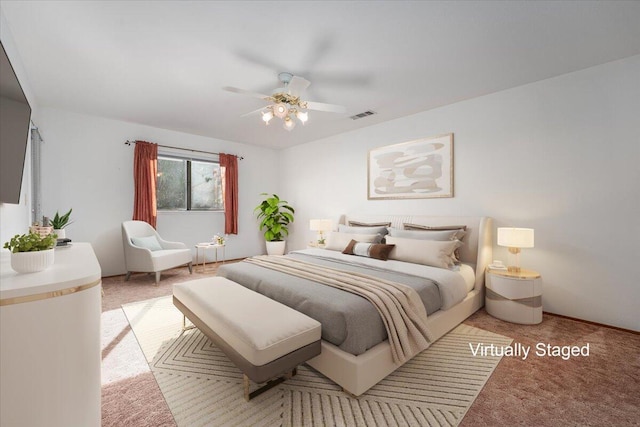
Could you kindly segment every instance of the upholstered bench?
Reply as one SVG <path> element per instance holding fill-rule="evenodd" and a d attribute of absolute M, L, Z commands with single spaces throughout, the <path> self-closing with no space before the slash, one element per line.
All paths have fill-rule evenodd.
<path fill-rule="evenodd" d="M 173 285 L 173 304 L 203 333 L 219 348 L 223 351 L 244 374 L 244 396 L 247 401 L 296 374 L 296 369 L 298 365 L 320 354 L 321 350 L 321 326 L 319 322 L 280 303 L 244 287 L 223 277 L 209 277 Z M 249 379 L 259 384 L 267 383 L 251 393 Z"/>

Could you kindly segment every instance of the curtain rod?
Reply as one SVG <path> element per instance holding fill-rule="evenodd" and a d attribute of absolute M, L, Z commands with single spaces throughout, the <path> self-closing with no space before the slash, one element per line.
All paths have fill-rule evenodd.
<path fill-rule="evenodd" d="M 207 154 L 211 154 L 218 155 L 222 153 L 204 151 L 200 150 L 185 148 L 170 146 L 158 144 L 156 144 L 160 147 L 174 149 L 182 150 L 186 151 L 202 153 Z M 127 140 L 124 144 L 129 146 L 136 143 L 136 141 L 131 141 Z M 244 159 L 244 157 L 235 155 L 233 156 L 237 157 L 240 161 Z"/>

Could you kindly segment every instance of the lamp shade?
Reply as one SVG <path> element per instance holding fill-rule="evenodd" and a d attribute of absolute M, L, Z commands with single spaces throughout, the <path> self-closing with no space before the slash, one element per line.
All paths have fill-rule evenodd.
<path fill-rule="evenodd" d="M 517 248 L 530 248 L 534 247 L 534 230 L 529 228 L 497 228 L 497 244 L 501 246 Z"/>
<path fill-rule="evenodd" d="M 311 219 L 310 222 L 310 230 L 315 231 L 330 231 L 332 228 L 332 221 L 328 219 Z"/>

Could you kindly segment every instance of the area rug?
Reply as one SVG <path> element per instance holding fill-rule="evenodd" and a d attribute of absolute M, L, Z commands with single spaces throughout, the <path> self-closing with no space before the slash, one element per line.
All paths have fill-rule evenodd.
<path fill-rule="evenodd" d="M 420 426 L 457 426 L 502 358 L 497 356 L 473 354 L 471 348 L 480 343 L 484 345 L 505 346 L 511 344 L 512 339 L 467 325 L 461 324 L 417 356 L 358 398 L 349 396 L 330 380 L 306 365 L 300 367 L 296 376 L 248 402 L 243 399 L 242 373 L 197 328 L 182 333 L 182 314 L 173 306 L 171 296 L 124 305 L 123 309 L 178 426 L 395 426 L 399 425 Z"/>

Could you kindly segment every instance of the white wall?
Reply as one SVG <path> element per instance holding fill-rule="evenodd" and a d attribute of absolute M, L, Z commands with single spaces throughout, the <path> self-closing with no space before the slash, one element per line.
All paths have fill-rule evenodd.
<path fill-rule="evenodd" d="M 290 241 L 290 248 L 303 247 L 315 234 L 307 229 L 311 217 L 338 219 L 340 214 L 357 212 L 436 215 L 482 215 L 494 217 L 496 226 L 531 227 L 535 229 L 536 248 L 523 250 L 521 261 L 524 267 L 540 271 L 544 280 L 543 306 L 545 311 L 640 331 L 638 308 L 640 289 L 634 267 L 640 258 L 640 89 L 640 55 L 630 58 L 432 110 L 286 150 L 283 154 L 280 192 L 299 210 Z M 454 132 L 455 169 L 455 197 L 443 199 L 403 200 L 367 200 L 367 154 L 369 149 L 449 132 Z M 507 260 L 505 248 L 494 248 L 494 258 Z"/>
<path fill-rule="evenodd" d="M 103 276 L 121 274 L 125 272 L 121 235 L 121 221 L 131 220 L 133 209 L 133 159 L 134 147 L 123 145 L 126 140 L 144 140 L 160 144 L 214 152 L 225 152 L 245 157 L 239 164 L 239 234 L 228 237 L 226 251 L 227 259 L 249 256 L 262 252 L 264 244 L 257 229 L 257 223 L 253 216 L 253 209 L 260 201 L 260 193 L 275 191 L 277 183 L 276 169 L 267 166 L 277 164 L 277 156 L 273 150 L 113 120 L 42 107 L 38 126 L 45 141 L 42 152 L 43 198 L 43 213 L 51 217 L 58 211 L 62 213 L 73 207 L 72 222 L 67 229 L 67 236 L 74 241 L 86 241 L 92 244 L 101 266 Z M 224 214 L 215 212 L 182 212 L 178 213 L 159 213 L 157 228 L 159 233 L 168 240 L 182 241 L 191 247 L 198 242 L 210 240 L 215 233 L 224 233 Z M 211 259 L 214 255 L 210 250 L 208 254 Z"/>
<path fill-rule="evenodd" d="M 31 222 L 31 208 L 30 149 L 30 134 L 27 150 L 27 155 L 25 159 L 25 165 L 21 187 L 20 200 L 18 204 L 0 203 L 0 247 L 12 237 L 17 234 L 22 234 L 26 233 Z M 37 116 L 38 108 L 36 99 L 29 83 L 28 78 L 10 32 L 4 16 L 0 10 L 0 39 L 10 60 L 24 92 L 32 108 L 32 119 L 37 121 Z"/>

